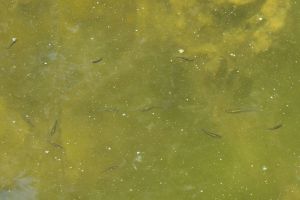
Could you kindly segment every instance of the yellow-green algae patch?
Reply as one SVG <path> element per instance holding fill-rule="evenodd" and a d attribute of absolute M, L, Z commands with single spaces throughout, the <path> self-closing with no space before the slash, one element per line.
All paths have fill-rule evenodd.
<path fill-rule="evenodd" d="M 270 48 L 276 39 L 276 36 L 284 26 L 290 7 L 290 1 L 274 0 L 261 1 L 253 0 L 224 0 L 202 1 L 191 0 L 191 1 L 172 0 L 163 2 L 157 1 L 150 1 L 139 1 L 137 15 L 139 20 L 138 25 L 139 30 L 138 34 L 142 34 L 153 28 L 159 33 L 157 36 L 159 40 L 171 40 L 177 43 L 178 49 L 183 49 L 188 56 L 207 57 L 205 67 L 207 71 L 216 72 L 221 65 L 220 60 L 225 59 L 232 63 L 229 67 L 234 68 L 234 60 L 246 57 L 250 57 L 266 51 Z"/>
<path fill-rule="evenodd" d="M 0 190 L 11 190 L 15 187 L 14 182 L 15 179 L 24 172 L 24 167 L 29 165 L 31 163 L 25 162 L 25 163 L 21 160 L 19 158 L 28 156 L 26 148 L 27 143 L 27 139 L 29 135 L 29 127 L 28 125 L 17 112 L 8 109 L 4 101 L 0 98 L 0 133 L 1 148 L 0 167 L 0 175 L 1 173 L 0 182 Z"/>

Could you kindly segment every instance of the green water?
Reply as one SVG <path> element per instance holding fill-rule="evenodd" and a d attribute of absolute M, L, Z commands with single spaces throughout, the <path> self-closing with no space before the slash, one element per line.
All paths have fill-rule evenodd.
<path fill-rule="evenodd" d="M 238 200 L 242 199 L 295 200 L 300 199 L 300 95 L 299 91 L 300 63 L 300 1 L 278 0 L 239 0 L 183 1 L 179 0 L 153 1 L 64 0 L 60 1 L 46 0 L 0 0 L 0 195 L 0 200 L 37 199 L 137 199 L 148 200 L 171 199 Z"/>

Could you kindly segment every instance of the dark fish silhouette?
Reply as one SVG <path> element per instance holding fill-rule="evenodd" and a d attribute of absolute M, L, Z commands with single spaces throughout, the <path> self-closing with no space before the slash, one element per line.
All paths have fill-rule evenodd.
<path fill-rule="evenodd" d="M 235 114 L 243 113 L 250 112 L 255 112 L 258 110 L 251 108 L 247 108 L 243 109 L 229 109 L 225 110 L 226 113 Z"/>
<path fill-rule="evenodd" d="M 275 130 L 280 128 L 284 125 L 281 124 L 277 124 L 279 125 L 276 125 L 267 129 L 268 130 L 273 131 L 271 130 Z"/>
<path fill-rule="evenodd" d="M 49 134 L 51 135 L 49 136 L 53 136 L 55 134 L 58 124 L 58 120 L 55 120 L 53 127 L 52 125 L 52 129 L 51 129 Z"/>
<path fill-rule="evenodd" d="M 102 170 L 102 173 L 104 173 L 112 171 L 117 169 L 118 167 L 119 169 L 119 165 L 114 165 L 112 166 L 105 168 L 107 169 Z"/>
<path fill-rule="evenodd" d="M 17 39 L 16 38 L 12 38 L 12 43 L 11 41 L 10 45 L 6 48 L 9 49 L 17 42 Z"/>
<path fill-rule="evenodd" d="M 178 59 L 180 59 L 184 61 L 188 61 L 189 62 L 194 61 L 194 59 L 192 59 L 180 56 L 175 57 Z"/>
<path fill-rule="evenodd" d="M 206 134 L 211 137 L 217 138 L 221 138 L 222 136 L 216 133 L 209 131 L 205 129 L 202 129 L 202 132 Z"/>
<path fill-rule="evenodd" d="M 49 145 L 50 143 L 53 147 L 57 148 L 64 149 L 62 145 L 49 141 Z"/>
<path fill-rule="evenodd" d="M 95 64 L 100 62 L 104 59 L 102 58 L 98 58 L 100 59 L 94 60 L 93 59 L 92 63 Z"/>

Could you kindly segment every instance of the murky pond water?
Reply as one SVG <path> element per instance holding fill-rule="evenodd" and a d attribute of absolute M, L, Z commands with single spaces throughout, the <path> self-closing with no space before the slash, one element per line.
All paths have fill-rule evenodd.
<path fill-rule="evenodd" d="M 146 199 L 225 199 L 267 199 L 289 200 L 300 199 L 300 96 L 299 92 L 300 74 L 300 29 L 300 2 L 296 0 L 196 0 L 184 1 L 180 0 L 152 1 L 65 0 L 61 1 L 45 0 L 1 0 L 0 5 L 0 152 L 0 199 Z"/>

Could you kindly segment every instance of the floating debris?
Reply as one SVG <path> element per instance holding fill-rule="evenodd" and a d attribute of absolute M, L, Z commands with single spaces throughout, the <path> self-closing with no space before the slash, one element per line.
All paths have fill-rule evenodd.
<path fill-rule="evenodd" d="M 191 62 L 195 60 L 193 59 L 188 58 L 186 57 L 178 56 L 175 58 L 180 59 L 182 59 L 180 60 Z"/>
<path fill-rule="evenodd" d="M 98 58 L 100 59 L 94 60 L 93 59 L 92 63 L 95 64 L 100 62 L 104 59 L 102 58 Z"/>
<path fill-rule="evenodd" d="M 209 131 L 205 129 L 202 129 L 202 132 L 212 137 L 217 138 L 221 138 L 223 137 L 219 134 Z"/>
<path fill-rule="evenodd" d="M 270 130 L 270 131 L 279 129 L 280 128 L 284 125 L 281 124 L 278 124 L 272 127 L 266 129 L 269 130 Z"/>
<path fill-rule="evenodd" d="M 11 39 L 12 41 L 8 47 L 6 48 L 9 49 L 17 42 L 17 38 L 14 37 Z"/>

